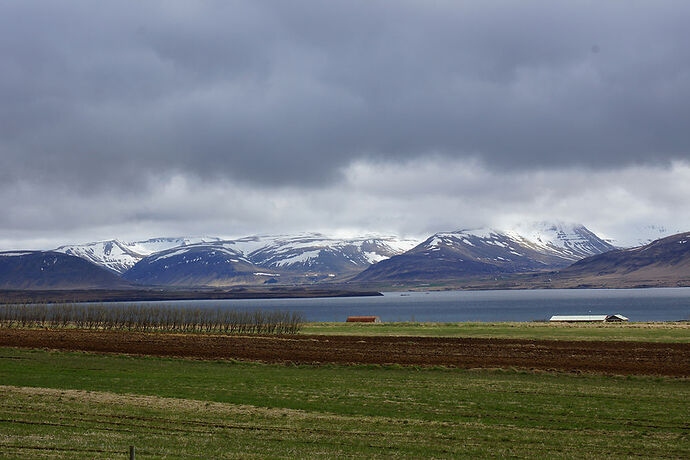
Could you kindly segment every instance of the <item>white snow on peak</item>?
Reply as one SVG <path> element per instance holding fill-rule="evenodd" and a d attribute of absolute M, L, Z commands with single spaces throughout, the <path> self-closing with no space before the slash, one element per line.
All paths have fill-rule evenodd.
<path fill-rule="evenodd" d="M 223 239 L 209 236 L 161 238 L 153 238 L 131 242 L 114 239 L 83 244 L 60 246 L 56 251 L 80 257 L 119 273 L 125 272 L 145 257 L 177 249 L 207 246 L 220 250 L 226 250 L 234 259 L 253 263 L 269 272 L 274 268 L 288 269 L 333 270 L 336 263 L 341 267 L 363 268 L 419 246 L 420 240 L 377 234 L 369 234 L 358 236 L 335 237 L 319 233 L 300 233 L 276 235 L 255 235 L 234 239 Z M 467 249 L 478 251 L 488 248 L 505 250 L 504 258 L 528 249 L 572 260 L 576 260 L 611 249 L 611 244 L 621 247 L 641 246 L 654 240 L 681 232 L 670 230 L 662 225 L 651 225 L 632 227 L 628 233 L 634 236 L 603 241 L 580 224 L 564 222 L 529 222 L 495 228 L 466 228 L 458 231 L 437 233 L 426 241 L 424 248 L 430 251 L 441 251 L 441 247 L 462 245 Z M 178 251 L 159 255 L 166 258 L 183 253 Z M 27 254 L 15 251 L 4 256 Z"/>
<path fill-rule="evenodd" d="M 129 242 L 111 240 L 75 245 L 61 246 L 57 251 L 81 257 L 119 273 L 123 273 L 145 257 L 161 253 L 160 258 L 167 258 L 183 254 L 179 251 L 164 253 L 169 250 L 207 246 L 221 250 L 231 251 L 234 257 L 262 266 L 287 268 L 294 265 L 311 266 L 324 250 L 334 257 L 339 257 L 348 264 L 365 266 L 404 252 L 416 246 L 420 241 L 392 236 L 367 235 L 354 238 L 336 238 L 318 233 L 303 233 L 290 235 L 257 235 L 229 240 L 225 240 L 215 237 L 188 237 L 158 238 Z"/>
<path fill-rule="evenodd" d="M 507 235 L 520 237 L 536 245 L 547 246 L 549 245 L 561 248 L 569 248 L 572 244 L 585 243 L 590 241 L 589 231 L 582 225 L 571 223 L 557 222 L 553 223 L 547 222 L 537 222 L 519 224 L 506 231 Z"/>
<path fill-rule="evenodd" d="M 315 262 L 324 252 L 334 257 L 338 257 L 346 263 L 357 265 L 368 265 L 401 253 L 417 245 L 419 241 L 388 236 L 380 236 L 368 235 L 356 238 L 336 238 L 317 233 L 304 233 L 295 235 L 260 235 L 224 242 L 227 246 L 240 251 L 255 263 L 270 267 L 312 266 Z"/>
<path fill-rule="evenodd" d="M 419 244 L 421 240 L 406 238 L 401 238 L 390 236 L 375 238 L 381 241 L 393 251 L 399 254 L 407 251 L 413 248 Z"/>
<path fill-rule="evenodd" d="M 122 242 L 118 240 L 108 240 L 77 245 L 61 246 L 55 250 L 59 252 L 80 257 L 96 264 L 101 265 L 113 271 L 120 273 L 124 272 L 145 256 L 144 255 L 130 248 L 129 243 Z"/>
<path fill-rule="evenodd" d="M 439 233 L 435 235 L 439 237 L 448 236 L 454 237 L 471 236 L 489 240 L 498 238 L 502 235 L 522 241 L 536 248 L 548 248 L 568 251 L 577 254 L 588 251 L 587 247 L 594 242 L 598 243 L 602 241 L 610 245 L 625 248 L 636 247 L 648 244 L 655 240 L 683 232 L 683 230 L 658 224 L 646 225 L 628 225 L 625 229 L 626 235 L 613 238 L 609 238 L 605 235 L 596 235 L 581 224 L 561 221 L 540 221 L 538 222 L 524 222 L 497 228 L 486 228 L 466 229 L 445 233 Z M 465 244 L 472 243 L 466 239 Z"/>
<path fill-rule="evenodd" d="M 194 262 L 202 260 L 202 256 L 197 255 L 192 252 L 198 249 L 207 250 L 211 255 L 222 254 L 230 257 L 229 261 L 236 262 L 242 261 L 247 262 L 249 261 L 239 252 L 233 249 L 226 248 L 222 244 L 212 243 L 199 243 L 195 244 L 192 244 L 155 254 L 147 260 L 156 261 L 178 256 L 181 256 L 189 262 Z M 191 253 L 194 258 L 188 260 L 186 255 Z"/>
<path fill-rule="evenodd" d="M 475 229 L 463 229 L 456 232 L 452 232 L 451 234 L 459 234 L 467 236 L 473 236 L 486 239 L 487 238 L 491 238 L 495 236 L 500 233 L 496 229 L 490 228 L 477 228 Z"/>
<path fill-rule="evenodd" d="M 452 232 L 444 232 L 436 233 L 427 244 L 427 247 L 434 248 L 444 244 L 447 245 L 451 245 L 458 241 L 471 246 L 474 246 L 470 239 L 473 238 L 480 238 L 489 244 L 498 244 L 495 240 L 499 238 L 501 234 L 497 230 L 488 228 L 480 228 L 476 229 L 465 229 Z"/>
<path fill-rule="evenodd" d="M 187 246 L 202 243 L 211 243 L 221 241 L 220 238 L 214 237 L 175 237 L 171 238 L 153 238 L 146 240 L 132 242 L 127 244 L 128 248 L 140 254 L 147 256 L 159 252 L 181 246 Z"/>
<path fill-rule="evenodd" d="M 174 238 L 154 238 L 146 240 L 130 242 L 125 242 L 115 239 L 81 244 L 61 246 L 56 251 L 80 257 L 119 273 L 123 273 L 145 257 L 156 253 L 177 247 L 206 242 L 220 241 L 217 237 L 176 237 Z"/>
<path fill-rule="evenodd" d="M 579 224 L 560 222 L 536 222 L 514 225 L 507 228 L 486 228 L 464 229 L 453 232 L 437 233 L 425 245 L 432 250 L 442 245 L 452 246 L 457 245 L 462 245 L 475 247 L 478 243 L 504 248 L 513 255 L 522 255 L 514 246 L 518 246 L 553 255 L 573 261 L 608 250 L 613 249 L 613 247 Z"/>
<path fill-rule="evenodd" d="M 651 224 L 649 225 L 638 225 L 628 226 L 624 235 L 610 240 L 611 244 L 623 248 L 632 248 L 646 245 L 658 239 L 677 234 L 683 233 L 683 230 L 675 229 L 659 224 Z"/>

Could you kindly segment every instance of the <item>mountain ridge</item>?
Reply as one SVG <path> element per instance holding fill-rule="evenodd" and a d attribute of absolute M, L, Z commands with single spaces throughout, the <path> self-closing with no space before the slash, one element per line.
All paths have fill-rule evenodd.
<path fill-rule="evenodd" d="M 344 239 L 329 238 L 321 234 L 313 233 L 294 236 L 254 236 L 185 246 L 154 254 L 140 261 L 122 275 L 126 279 L 142 283 L 157 284 L 164 280 L 170 284 L 188 283 L 192 281 L 200 285 L 217 285 L 232 282 L 240 283 L 289 282 L 312 282 L 328 279 L 340 279 L 344 276 L 353 275 L 375 262 L 399 253 L 406 247 L 412 246 L 415 242 L 394 237 L 368 237 Z M 222 269 L 218 266 L 220 253 L 225 259 L 226 268 Z M 158 272 L 165 270 L 171 271 L 172 266 L 177 275 L 168 274 L 164 276 Z"/>
<path fill-rule="evenodd" d="M 77 256 L 96 264 L 102 266 L 115 273 L 122 274 L 143 258 L 158 252 L 176 247 L 203 242 L 221 240 L 215 237 L 157 237 L 143 240 L 128 242 L 117 239 L 113 239 L 79 244 L 65 245 L 58 247 L 54 251 Z"/>
<path fill-rule="evenodd" d="M 551 224 L 542 222 L 528 226 L 531 231 L 505 230 L 486 228 L 437 233 L 406 253 L 392 257 L 368 268 L 352 279 L 356 281 L 404 281 L 418 280 L 423 281 L 459 278 L 471 276 L 548 270 L 567 266 L 582 258 L 611 250 L 615 248 L 580 224 L 558 223 Z"/>
<path fill-rule="evenodd" d="M 348 287 L 386 285 L 392 283 L 437 282 L 447 286 L 478 288 L 629 287 L 690 285 L 690 231 L 660 239 L 641 247 L 617 249 L 581 225 L 539 223 L 516 230 L 476 229 L 437 233 L 408 250 L 400 253 L 405 247 L 413 245 L 413 239 L 401 242 L 394 237 L 334 239 L 318 234 L 246 237 L 234 240 L 223 240 L 205 236 L 203 244 L 192 242 L 190 238 L 157 238 L 145 240 L 144 250 L 150 251 L 182 240 L 186 244 L 157 252 L 143 258 L 120 279 L 114 273 L 81 257 L 54 251 L 0 251 L 0 289 L 57 289 L 130 288 L 135 285 L 219 287 L 223 286 L 272 284 L 290 285 L 309 284 L 328 281 Z M 119 239 L 99 243 L 111 243 L 110 252 L 131 250 L 133 243 L 118 245 Z"/>
<path fill-rule="evenodd" d="M 53 251 L 6 251 L 0 253 L 0 289 L 66 289 L 123 288 L 132 287 L 129 283 L 117 276 L 109 270 L 78 257 Z"/>
<path fill-rule="evenodd" d="M 583 259 L 560 271 L 559 276 L 583 278 L 587 276 L 595 276 L 601 278 L 623 278 L 641 280 L 650 280 L 664 278 L 676 278 L 680 277 L 690 279 L 690 232 L 684 232 L 656 240 L 646 245 L 627 249 L 618 249 L 602 254 Z"/>

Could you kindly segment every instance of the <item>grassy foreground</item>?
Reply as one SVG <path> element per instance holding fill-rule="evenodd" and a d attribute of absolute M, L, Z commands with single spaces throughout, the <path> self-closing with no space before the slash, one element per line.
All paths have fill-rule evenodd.
<path fill-rule="evenodd" d="M 124 458 L 129 444 L 138 446 L 137 458 L 241 458 L 444 457 L 626 458 L 632 456 L 690 458 L 690 385 L 687 380 L 636 377 L 624 378 L 587 375 L 541 374 L 506 371 L 477 371 L 389 366 L 287 366 L 23 350 L 0 348 L 0 450 L 2 458 Z"/>
<path fill-rule="evenodd" d="M 305 334 L 350 335 L 378 335 L 497 338 L 558 340 L 615 340 L 657 342 L 690 342 L 690 322 L 606 323 L 555 323 L 533 322 L 501 322 L 497 323 L 475 322 L 445 323 L 417 322 L 368 323 L 321 322 L 323 323 L 306 323 L 300 331 Z"/>

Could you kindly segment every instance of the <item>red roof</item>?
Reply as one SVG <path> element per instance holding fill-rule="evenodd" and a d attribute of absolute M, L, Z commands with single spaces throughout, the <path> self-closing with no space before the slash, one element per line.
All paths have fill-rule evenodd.
<path fill-rule="evenodd" d="M 351 316 L 347 318 L 346 322 L 376 322 L 379 318 L 380 317 L 374 316 Z"/>

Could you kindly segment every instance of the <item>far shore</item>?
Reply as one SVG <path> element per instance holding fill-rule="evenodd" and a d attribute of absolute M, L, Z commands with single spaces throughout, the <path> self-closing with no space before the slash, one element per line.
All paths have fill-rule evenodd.
<path fill-rule="evenodd" d="M 363 297 L 382 296 L 381 292 L 370 290 L 357 290 L 339 289 L 324 287 L 281 287 L 269 288 L 243 287 L 233 287 L 222 289 L 176 289 L 172 288 L 146 289 L 129 289 L 121 290 L 99 289 L 55 290 L 0 290 L 0 304 L 33 303 L 105 302 L 135 302 L 158 301 L 191 300 L 269 299 L 296 298 Z"/>

